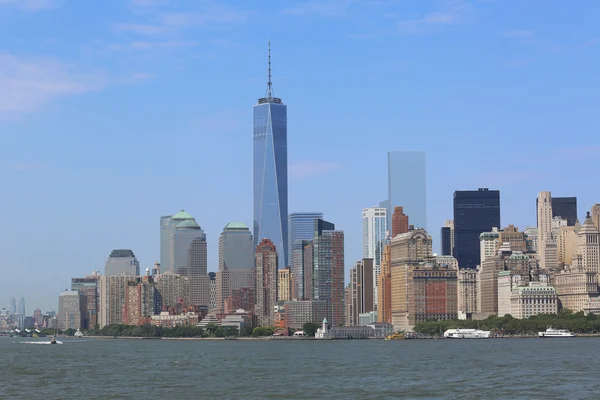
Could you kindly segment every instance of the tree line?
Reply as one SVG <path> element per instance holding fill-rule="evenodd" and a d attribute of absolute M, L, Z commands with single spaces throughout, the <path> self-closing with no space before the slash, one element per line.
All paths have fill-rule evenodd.
<path fill-rule="evenodd" d="M 572 332 L 576 333 L 591 334 L 596 334 L 600 333 L 600 318 L 593 314 L 586 315 L 582 312 L 574 313 L 569 310 L 563 310 L 557 314 L 542 314 L 531 317 L 527 319 L 517 319 L 508 314 L 502 317 L 492 315 L 483 320 L 458 320 L 428 321 L 417 323 L 413 329 L 417 333 L 433 336 L 441 336 L 447 329 L 478 329 L 495 332 L 500 334 L 515 335 L 537 335 L 538 332 L 544 331 L 549 327 L 557 329 L 567 329 Z"/>

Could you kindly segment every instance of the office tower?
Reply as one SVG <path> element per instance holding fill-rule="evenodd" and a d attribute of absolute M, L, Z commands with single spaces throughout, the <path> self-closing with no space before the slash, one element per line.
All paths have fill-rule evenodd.
<path fill-rule="evenodd" d="M 258 103 L 253 108 L 253 234 L 255 247 L 263 238 L 269 238 L 279 250 L 279 265 L 282 269 L 288 265 L 288 194 L 287 151 L 287 107 L 283 104 L 281 99 L 273 96 L 271 76 L 270 43 L 269 46 L 269 65 L 267 93 L 266 97 L 258 99 Z"/>
<path fill-rule="evenodd" d="M 511 251 L 515 251 L 524 252 L 527 250 L 527 245 L 526 236 L 524 232 L 520 232 L 518 228 L 511 224 L 499 231 L 498 242 L 501 244 L 506 243 L 510 244 Z"/>
<path fill-rule="evenodd" d="M 567 220 L 567 226 L 574 226 L 578 218 L 577 213 L 577 197 L 552 197 L 552 217 L 560 217 Z"/>
<path fill-rule="evenodd" d="M 592 220 L 596 228 L 596 229 L 600 230 L 600 204 L 594 204 L 591 209 L 591 214 Z"/>
<path fill-rule="evenodd" d="M 208 274 L 209 278 L 210 290 L 210 300 L 209 309 L 211 310 L 215 308 L 216 306 L 216 273 L 214 272 L 209 272 Z"/>
<path fill-rule="evenodd" d="M 598 274 L 600 279 L 600 232 L 598 231 L 593 223 L 590 212 L 587 212 L 585 221 L 578 233 L 579 239 L 577 252 L 582 258 L 583 266 L 586 272 L 592 272 Z"/>
<path fill-rule="evenodd" d="M 381 271 L 379 276 L 377 288 L 378 290 L 378 322 L 391 323 L 391 251 L 390 240 L 388 239 L 385 244 L 382 258 Z"/>
<path fill-rule="evenodd" d="M 292 262 L 291 275 L 292 273 L 292 300 L 306 300 L 311 298 L 312 292 L 312 240 L 296 240 L 292 246 L 291 250 Z M 310 245 L 310 255 L 308 252 L 306 247 Z M 314 230 L 314 220 L 313 222 L 313 226 L 312 230 Z"/>
<path fill-rule="evenodd" d="M 453 255 L 458 261 L 460 268 L 474 268 L 480 264 L 480 234 L 484 232 L 490 232 L 493 227 L 500 227 L 500 194 L 498 190 L 489 190 L 486 188 L 481 188 L 477 190 L 467 190 L 455 191 L 453 200 L 454 222 L 454 248 Z"/>
<path fill-rule="evenodd" d="M 113 250 L 110 255 L 105 265 L 105 276 L 113 276 L 124 275 L 139 276 L 140 272 L 139 263 L 132 251 L 127 249 L 121 249 L 117 250 Z"/>
<path fill-rule="evenodd" d="M 98 295 L 100 278 L 100 275 L 90 276 L 83 278 L 71 278 L 71 290 L 80 292 L 84 297 L 82 320 L 81 324 L 83 329 L 90 329 L 95 327 L 98 322 L 99 300 Z"/>
<path fill-rule="evenodd" d="M 292 300 L 292 276 L 290 268 L 286 267 L 278 270 L 278 301 L 288 301 Z"/>
<path fill-rule="evenodd" d="M 310 299 L 310 294 L 305 291 L 305 282 L 312 271 L 308 268 L 305 274 L 304 261 L 304 248 L 314 236 L 314 227 L 315 220 L 323 218 L 323 214 L 318 212 L 298 212 L 289 214 L 289 240 L 288 249 L 290 258 L 288 262 L 291 264 L 292 284 L 292 299 Z"/>
<path fill-rule="evenodd" d="M 412 224 L 416 227 L 426 229 L 426 173 L 425 152 L 392 151 L 394 152 L 388 152 L 388 198 L 389 202 L 388 215 L 391 223 L 391 216 L 395 206 L 402 206 L 405 214 L 409 216 Z"/>
<path fill-rule="evenodd" d="M 176 272 L 189 278 L 189 299 L 190 305 L 208 308 L 210 301 L 210 285 L 207 273 L 207 245 L 205 233 L 194 219 L 187 219 L 178 224 L 172 237 L 173 249 L 172 257 L 169 261 L 170 265 L 173 265 Z"/>
<path fill-rule="evenodd" d="M 164 274 L 158 274 L 155 279 L 157 295 L 162 310 L 167 311 L 171 308 L 177 308 L 178 304 L 183 308 L 189 305 L 189 277 L 176 274 L 166 273 Z"/>
<path fill-rule="evenodd" d="M 452 251 L 451 228 L 445 226 L 441 228 L 441 254 L 444 255 L 452 255 Z"/>
<path fill-rule="evenodd" d="M 186 221 L 195 219 L 183 209 L 174 215 L 162 216 L 160 219 L 160 273 L 170 273 L 174 274 L 178 273 L 174 265 L 174 237 L 177 226 Z"/>
<path fill-rule="evenodd" d="M 257 247 L 255 256 L 256 264 L 256 287 L 255 291 L 256 295 L 255 311 L 259 326 L 273 326 L 274 320 L 274 308 L 277 302 L 278 255 L 275 244 L 268 239 L 263 239 Z"/>
<path fill-rule="evenodd" d="M 322 300 L 328 302 L 328 313 L 327 318 L 334 327 L 345 323 L 344 311 L 344 232 L 340 230 L 335 230 L 335 226 L 331 223 L 320 219 L 315 222 L 315 235 L 312 246 L 313 246 L 313 286 L 312 290 L 313 294 L 313 300 Z"/>
<path fill-rule="evenodd" d="M 43 316 L 40 308 L 36 308 L 34 311 L 33 316 L 34 322 L 36 326 L 41 327 L 43 323 Z"/>
<path fill-rule="evenodd" d="M 230 222 L 224 228 L 219 239 L 219 260 L 218 271 L 216 277 L 216 309 L 222 312 L 232 312 L 236 310 L 227 310 L 225 304 L 233 304 L 229 301 L 234 292 L 238 293 L 239 290 L 244 289 L 245 296 L 253 296 L 255 288 L 255 248 L 252 235 L 249 229 L 244 223 L 238 222 Z M 248 309 L 245 311 L 252 311 L 252 309 Z M 254 300 L 250 304 L 254 305 Z"/>
<path fill-rule="evenodd" d="M 12 296 L 10 303 L 10 314 L 16 314 L 17 312 L 16 299 L 13 297 Z"/>
<path fill-rule="evenodd" d="M 552 237 L 552 198 L 550 192 L 539 192 L 538 197 L 536 200 L 538 232 L 538 253 L 540 264 L 540 268 L 545 269 L 546 267 L 546 249 Z"/>
<path fill-rule="evenodd" d="M 349 308 L 351 316 L 351 320 L 346 322 L 348 326 L 356 326 L 360 325 L 359 320 L 359 314 L 366 313 L 374 311 L 373 278 L 374 259 L 364 259 L 357 262 L 355 266 L 350 270 L 350 294 L 349 299 L 350 301 Z"/>
<path fill-rule="evenodd" d="M 74 329 L 72 330 L 82 329 L 82 315 L 85 311 L 85 297 L 80 291 L 64 291 L 59 294 L 59 309 L 57 319 L 58 330 Z"/>
<path fill-rule="evenodd" d="M 289 230 L 288 250 L 291 252 L 295 242 L 299 240 L 312 240 L 314 236 L 314 221 L 323 218 L 323 213 L 319 212 L 295 212 L 289 214 L 288 222 Z"/>
<path fill-rule="evenodd" d="M 378 302 L 377 297 L 377 284 L 381 266 L 381 260 L 385 241 L 388 235 L 387 212 L 385 208 L 374 207 L 363 209 L 362 217 L 363 223 L 363 259 L 371 259 L 374 261 L 373 268 L 373 278 L 371 281 L 374 286 L 372 293 L 373 295 L 374 309 L 370 311 L 376 311 Z M 392 216 L 392 223 L 395 217 L 398 225 L 399 223 L 397 220 L 399 215 Z M 396 207 L 394 213 L 398 211 L 402 207 Z"/>
<path fill-rule="evenodd" d="M 405 233 L 409 231 L 409 216 L 405 215 L 404 212 L 403 207 L 399 206 L 394 207 L 394 208 L 391 220 L 391 237 L 395 237 L 399 234 Z"/>
<path fill-rule="evenodd" d="M 487 258 L 492 257 L 497 254 L 497 251 L 500 246 L 501 242 L 499 242 L 500 232 L 497 227 L 493 227 L 491 232 L 484 232 L 480 234 L 480 259 L 479 264 L 483 263 Z"/>
<path fill-rule="evenodd" d="M 18 313 L 19 314 L 23 317 L 24 317 L 26 313 L 25 304 L 25 299 L 22 297 L 21 297 L 19 302 L 19 306 Z"/>

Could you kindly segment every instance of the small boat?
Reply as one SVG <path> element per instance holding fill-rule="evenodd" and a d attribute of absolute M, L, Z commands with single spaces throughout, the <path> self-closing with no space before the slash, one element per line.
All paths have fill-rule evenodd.
<path fill-rule="evenodd" d="M 444 337 L 452 339 L 479 339 L 490 338 L 491 334 L 491 331 L 485 331 L 473 329 L 449 329 L 444 332 Z"/>
<path fill-rule="evenodd" d="M 573 333 L 566 329 L 554 329 L 550 327 L 544 332 L 538 332 L 538 336 L 541 338 L 558 338 L 575 337 L 576 335 L 577 334 Z"/>
<path fill-rule="evenodd" d="M 57 344 L 57 341 L 55 336 L 53 336 L 50 342 L 50 344 Z"/>
<path fill-rule="evenodd" d="M 385 338 L 385 340 L 403 340 L 405 339 L 405 335 L 400 333 L 397 333 L 390 335 Z"/>

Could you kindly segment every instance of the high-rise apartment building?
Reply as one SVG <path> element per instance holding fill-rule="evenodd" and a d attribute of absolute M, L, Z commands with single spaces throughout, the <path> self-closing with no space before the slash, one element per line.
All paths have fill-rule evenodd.
<path fill-rule="evenodd" d="M 490 232 L 493 227 L 500 227 L 500 194 L 498 190 L 489 190 L 486 188 L 481 188 L 477 190 L 463 190 L 454 192 L 453 206 L 454 212 L 454 248 L 453 255 L 458 261 L 460 268 L 476 268 L 480 263 L 480 234 L 484 232 Z"/>
<path fill-rule="evenodd" d="M 350 301 L 349 308 L 352 319 L 346 325 L 353 326 L 359 326 L 359 314 L 364 313 L 368 313 L 374 311 L 373 292 L 373 277 L 374 259 L 364 259 L 357 262 L 354 267 L 350 270 L 350 295 L 348 300 Z"/>
<path fill-rule="evenodd" d="M 210 285 L 207 273 L 207 243 L 205 233 L 194 219 L 186 219 L 177 225 L 172 236 L 172 246 L 173 250 L 169 264 L 173 266 L 176 272 L 189 278 L 189 299 L 190 305 L 206 308 L 210 305 Z"/>
<path fill-rule="evenodd" d="M 278 301 L 288 301 L 292 300 L 292 274 L 290 268 L 286 267 L 278 270 Z"/>
<path fill-rule="evenodd" d="M 254 297 L 255 283 L 255 248 L 253 238 L 248 226 L 241 222 L 230 222 L 224 228 L 219 239 L 219 264 L 216 279 L 216 309 L 220 312 L 233 312 L 236 310 L 226 310 L 224 305 L 236 303 L 230 299 L 234 292 L 240 295 Z M 245 311 L 252 311 L 253 307 Z M 254 301 L 250 302 L 253 306 Z"/>
<path fill-rule="evenodd" d="M 256 290 L 255 288 L 256 297 L 255 312 L 259 326 L 273 326 L 274 322 L 274 308 L 277 302 L 277 292 L 278 286 L 277 282 L 278 274 L 278 256 L 276 248 L 273 242 L 268 239 L 263 239 L 256 248 Z"/>
<path fill-rule="evenodd" d="M 377 287 L 378 277 L 380 273 L 382 255 L 385 242 L 389 232 L 388 225 L 387 211 L 385 208 L 373 207 L 363 209 L 362 215 L 363 227 L 363 259 L 373 259 L 373 277 L 371 281 L 374 286 L 372 291 L 374 307 L 372 311 L 376 311 L 378 302 L 377 295 Z M 401 215 L 396 215 L 392 217 L 392 223 L 396 217 L 396 223 L 399 224 L 398 219 Z M 402 207 L 396 207 L 395 211 L 401 211 Z"/>
<path fill-rule="evenodd" d="M 95 275 L 82 278 L 71 278 L 71 290 L 80 292 L 84 297 L 84 304 L 81 325 L 81 329 L 87 329 L 94 328 L 98 322 L 99 302 L 99 290 L 100 274 Z"/>
<path fill-rule="evenodd" d="M 289 241 L 288 248 L 290 259 L 292 279 L 292 299 L 310 299 L 312 294 L 312 252 L 310 255 L 306 253 L 305 248 L 314 237 L 315 221 L 323 218 L 323 214 L 318 212 L 298 212 L 289 214 Z M 308 260 L 305 260 L 305 255 L 307 255 Z"/>
<path fill-rule="evenodd" d="M 272 88 L 271 75 L 270 46 L 269 44 L 269 76 L 266 97 L 258 99 L 258 103 L 253 108 L 253 233 L 255 247 L 263 238 L 269 238 L 279 250 L 279 264 L 281 268 L 288 266 L 288 200 L 287 145 L 287 108 L 280 98 L 274 97 Z"/>
<path fill-rule="evenodd" d="M 545 269 L 548 260 L 546 254 L 547 247 L 552 246 L 552 222 L 553 218 L 552 207 L 552 198 L 550 192 L 539 192 L 536 202 L 538 231 L 538 254 L 541 268 Z M 550 263 L 553 264 L 553 263 L 550 259 Z"/>
<path fill-rule="evenodd" d="M 210 299 L 209 310 L 215 309 L 216 305 L 216 273 L 214 272 L 209 272 L 208 274 L 209 278 L 210 292 Z"/>
<path fill-rule="evenodd" d="M 123 311 L 123 324 L 130 325 L 142 325 L 148 322 L 150 317 L 160 312 L 160 299 L 154 282 L 152 276 L 143 276 L 127 282 L 125 290 L 125 295 Z"/>
<path fill-rule="evenodd" d="M 397 206 L 393 208 L 393 213 L 391 219 L 391 237 L 394 237 L 399 234 L 405 233 L 409 231 L 409 216 L 404 214 L 404 210 L 402 206 Z"/>
<path fill-rule="evenodd" d="M 162 310 L 166 311 L 170 308 L 175 308 L 180 304 L 182 308 L 190 305 L 189 292 L 189 277 L 180 275 L 169 273 L 160 274 L 156 275 L 155 280 L 156 290 L 160 305 Z"/>
<path fill-rule="evenodd" d="M 327 302 L 328 306 L 328 313 L 327 318 L 333 326 L 343 325 L 345 321 L 344 312 L 344 232 L 340 230 L 335 230 L 334 224 L 320 219 L 315 222 L 315 236 L 313 240 L 313 280 L 312 278 L 313 286 L 312 290 L 313 296 L 313 300 L 322 300 Z"/>
<path fill-rule="evenodd" d="M 123 324 L 123 311 L 125 300 L 125 294 L 127 282 L 135 280 L 135 277 L 131 275 L 118 275 L 114 276 L 100 276 L 99 295 L 99 302 L 100 306 L 99 319 L 98 323 L 100 328 L 111 324 Z"/>
<path fill-rule="evenodd" d="M 132 251 L 127 249 L 121 249 L 117 250 L 113 250 L 110 255 L 105 265 L 105 276 L 113 276 L 124 275 L 139 276 L 140 272 L 139 262 Z"/>
<path fill-rule="evenodd" d="M 391 217 L 396 206 L 402 206 L 405 214 L 409 216 L 411 222 L 415 227 L 426 229 L 427 222 L 426 215 L 426 171 L 425 152 L 399 151 L 388 152 L 388 199 L 389 203 L 388 214 L 389 219 L 388 222 L 391 226 Z"/>
<path fill-rule="evenodd" d="M 73 329 L 74 330 L 82 328 L 81 319 L 82 319 L 82 315 L 85 311 L 85 299 L 82 293 L 77 291 L 64 291 L 59 294 L 59 309 L 57 317 L 57 326 L 59 330 Z"/>

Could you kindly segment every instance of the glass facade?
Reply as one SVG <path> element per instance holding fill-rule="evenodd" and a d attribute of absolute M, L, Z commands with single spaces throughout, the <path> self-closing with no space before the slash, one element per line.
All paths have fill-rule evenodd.
<path fill-rule="evenodd" d="M 576 222 L 578 218 L 577 213 L 577 197 L 552 197 L 552 212 L 553 218 L 559 216 L 563 219 L 567 219 L 567 226 L 575 226 Z"/>
<path fill-rule="evenodd" d="M 319 212 L 297 212 L 289 214 L 288 224 L 289 230 L 288 250 L 293 249 L 294 243 L 299 240 L 312 240 L 314 237 L 315 220 L 323 218 L 323 213 Z"/>
<path fill-rule="evenodd" d="M 253 234 L 255 248 L 262 239 L 268 238 L 275 244 L 279 257 L 278 265 L 282 268 L 288 266 L 288 185 L 287 162 L 287 108 L 278 98 L 268 97 L 259 100 L 258 104 L 253 107 Z"/>
<path fill-rule="evenodd" d="M 427 229 L 426 212 L 426 173 L 425 152 L 393 151 L 395 152 L 388 152 L 388 226 L 391 226 L 391 217 L 395 206 L 403 206 L 404 214 L 409 217 L 409 221 L 417 228 Z"/>
<path fill-rule="evenodd" d="M 480 233 L 489 232 L 495 227 L 500 227 L 500 195 L 498 190 L 479 189 L 468 191 L 456 191 L 454 194 L 454 247 L 453 256 L 457 259 L 460 268 L 476 268 L 480 263 Z"/>

